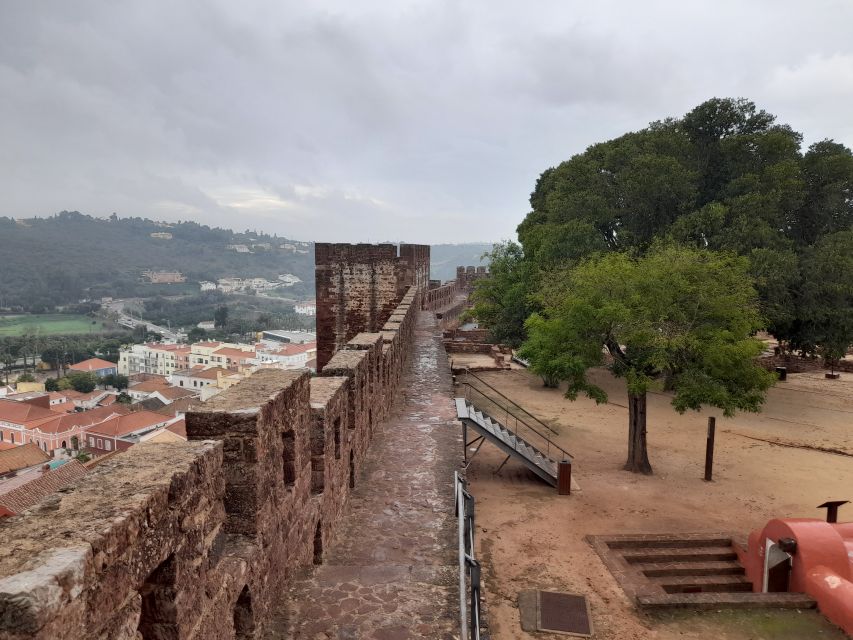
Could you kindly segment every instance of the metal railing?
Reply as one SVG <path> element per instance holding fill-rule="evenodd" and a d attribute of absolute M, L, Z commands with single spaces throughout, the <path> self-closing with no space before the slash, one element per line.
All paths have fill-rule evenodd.
<path fill-rule="evenodd" d="M 529 424 L 530 420 L 526 421 L 518 416 L 508 403 L 501 402 L 501 398 L 494 398 L 477 388 L 467 381 L 463 381 L 459 384 L 464 390 L 464 398 L 475 407 L 478 411 L 502 424 L 515 438 L 514 447 L 517 451 L 519 438 L 546 455 L 549 459 L 557 461 L 564 460 L 572 460 L 573 456 L 568 451 L 561 447 L 539 430 Z"/>
<path fill-rule="evenodd" d="M 557 431 L 545 423 L 526 409 L 504 394 L 483 379 L 472 372 L 466 371 L 466 380 L 470 385 L 472 379 L 475 383 L 471 386 L 481 385 L 489 390 L 489 395 L 496 396 L 502 404 L 513 407 L 514 413 L 522 413 L 526 418 L 527 422 L 532 422 L 542 429 L 549 431 L 555 435 L 559 435 Z"/>
<path fill-rule="evenodd" d="M 454 472 L 455 505 L 458 522 L 459 584 L 461 640 L 480 640 L 481 614 L 481 605 L 480 565 L 474 557 L 474 498 L 467 490 L 467 482 L 459 476 L 459 472 Z"/>

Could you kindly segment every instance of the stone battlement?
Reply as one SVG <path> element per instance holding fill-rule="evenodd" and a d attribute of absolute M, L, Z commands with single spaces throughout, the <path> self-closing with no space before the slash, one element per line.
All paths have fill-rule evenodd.
<path fill-rule="evenodd" d="M 188 442 L 164 444 L 143 443 L 95 467 L 84 479 L 18 516 L 0 520 L 0 640 L 136 639 L 140 638 L 223 639 L 261 637 L 272 615 L 275 602 L 300 567 L 321 563 L 324 549 L 335 534 L 349 495 L 356 482 L 375 426 L 386 417 L 410 352 L 423 291 L 428 285 L 428 248 L 404 244 L 398 257 L 383 245 L 318 245 L 318 313 L 326 299 L 319 292 L 340 277 L 346 283 L 333 294 L 344 297 L 345 333 L 338 335 L 319 378 L 304 372 L 261 370 L 186 415 Z M 376 283 L 387 280 L 387 291 Z"/>
<path fill-rule="evenodd" d="M 317 369 L 321 372 L 334 353 L 358 333 L 380 331 L 407 291 L 411 291 L 412 299 L 428 290 L 430 262 L 428 245 L 400 244 L 399 251 L 395 245 L 341 244 L 317 243 L 315 247 L 317 352 Z"/>

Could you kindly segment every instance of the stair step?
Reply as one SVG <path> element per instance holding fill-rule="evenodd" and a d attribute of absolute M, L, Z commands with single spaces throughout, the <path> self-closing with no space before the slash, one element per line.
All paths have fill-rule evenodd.
<path fill-rule="evenodd" d="M 798 593 L 751 593 L 686 593 L 638 596 L 637 603 L 640 608 L 647 610 L 660 610 L 678 608 L 703 609 L 738 608 L 767 608 L 808 609 L 816 607 L 816 602 L 806 594 Z"/>
<path fill-rule="evenodd" d="M 648 577 L 721 575 L 732 574 L 740 575 L 744 574 L 744 568 L 736 561 L 710 561 L 706 562 L 679 562 L 657 563 L 636 563 L 633 568 Z"/>
<path fill-rule="evenodd" d="M 624 558 L 630 564 L 643 563 L 692 562 L 723 561 L 735 560 L 737 555 L 731 546 L 714 547 L 668 548 L 629 549 L 622 553 Z"/>
<path fill-rule="evenodd" d="M 607 542 L 607 546 L 612 549 L 681 548 L 710 547 L 727 547 L 732 545 L 732 541 L 731 537 L 717 536 L 710 536 L 698 537 L 678 538 L 674 537 L 666 538 L 662 537 L 658 539 L 643 537 L 641 540 L 636 537 L 624 540 L 611 540 Z"/>
<path fill-rule="evenodd" d="M 752 592 L 752 583 L 742 575 L 734 574 L 725 574 L 721 575 L 683 576 L 663 576 L 651 578 L 652 582 L 659 585 L 667 593 L 716 592 Z"/>

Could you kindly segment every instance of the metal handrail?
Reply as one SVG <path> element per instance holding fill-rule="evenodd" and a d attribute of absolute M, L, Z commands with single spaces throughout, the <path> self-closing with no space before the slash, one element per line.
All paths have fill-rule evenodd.
<path fill-rule="evenodd" d="M 499 396 L 503 400 L 511 404 L 529 417 L 539 425 L 556 435 L 558 435 L 557 431 L 543 422 L 523 407 L 507 396 L 498 390 L 493 386 L 472 372 L 466 370 L 466 378 L 472 378 L 484 385 L 491 391 Z"/>
<path fill-rule="evenodd" d="M 525 433 L 522 439 L 527 442 L 536 446 L 541 452 L 543 448 L 547 457 L 553 460 L 551 453 L 552 448 L 562 454 L 561 459 L 566 460 L 573 460 L 573 455 L 543 434 L 517 417 L 506 407 L 502 407 L 498 402 L 464 380 L 460 384 L 466 388 L 465 395 L 466 400 L 473 401 L 469 396 L 469 391 L 473 391 L 480 396 L 488 403 L 492 405 L 505 414 L 502 425 L 515 436 L 514 449 L 518 450 L 519 424 L 539 438 L 543 442 L 535 442 Z M 478 409 L 490 417 L 501 422 L 495 411 L 492 416 L 483 410 L 483 403 L 477 403 L 481 405 Z"/>
<path fill-rule="evenodd" d="M 481 605 L 480 565 L 474 557 L 474 498 L 466 489 L 466 482 L 455 470 L 454 475 L 455 504 L 458 523 L 459 580 L 460 616 L 460 622 L 461 640 L 480 640 Z M 470 582 L 470 605 L 467 601 L 468 586 Z"/>

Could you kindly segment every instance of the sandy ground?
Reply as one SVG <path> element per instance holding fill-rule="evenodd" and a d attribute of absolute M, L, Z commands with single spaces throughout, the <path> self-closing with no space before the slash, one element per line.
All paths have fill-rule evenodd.
<path fill-rule="evenodd" d="M 627 453 L 627 411 L 624 384 L 602 369 L 593 375 L 609 394 L 609 405 L 598 405 L 583 397 L 571 403 L 558 390 L 542 388 L 541 381 L 524 370 L 478 374 L 560 432 L 554 439 L 575 456 L 574 473 L 582 492 L 563 498 L 512 460 L 496 476 L 493 472 L 504 458 L 496 448 L 485 445 L 473 460 L 468 473 L 477 505 L 478 552 L 485 568 L 488 615 L 495 640 L 567 637 L 547 634 L 528 635 L 521 630 L 516 605 L 517 593 L 523 589 L 542 588 L 586 594 L 590 602 L 597 639 L 623 640 L 716 639 L 733 640 L 790 640 L 845 637 L 815 612 L 713 612 L 651 618 L 637 612 L 583 537 L 589 534 L 698 532 L 723 531 L 745 536 L 772 517 L 825 517 L 815 506 L 829 499 L 853 499 L 853 457 L 767 443 L 749 437 L 853 452 L 853 374 L 836 381 L 824 380 L 821 373 L 789 375 L 788 381 L 771 390 L 763 413 L 723 418 L 719 411 L 675 413 L 665 394 L 652 394 L 648 402 L 649 453 L 655 476 L 633 475 L 621 469 Z M 715 482 L 703 482 L 706 429 L 708 415 L 717 415 Z M 853 519 L 853 505 L 841 509 L 841 519 Z"/>

